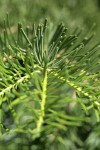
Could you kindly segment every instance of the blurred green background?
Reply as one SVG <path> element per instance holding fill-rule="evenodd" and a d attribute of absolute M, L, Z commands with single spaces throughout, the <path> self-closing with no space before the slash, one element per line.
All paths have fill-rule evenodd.
<path fill-rule="evenodd" d="M 30 24 L 32 22 L 39 22 L 45 18 L 47 18 L 54 23 L 56 22 L 57 23 L 61 21 L 62 21 L 69 25 L 74 26 L 78 25 L 82 25 L 82 24 L 89 28 L 95 21 L 98 25 L 96 26 L 99 26 L 100 22 L 100 16 L 99 18 L 100 12 L 100 0 L 21 0 L 0 0 L 0 26 L 2 27 L 3 18 L 4 18 L 6 12 L 8 12 L 10 15 L 10 20 L 12 24 L 14 24 L 18 22 L 22 22 L 26 24 Z"/>
<path fill-rule="evenodd" d="M 78 27 L 83 28 L 87 30 L 90 29 L 93 24 L 96 23 L 95 32 L 96 30 L 96 38 L 95 38 L 97 41 L 100 34 L 99 29 L 100 31 L 100 16 L 99 18 L 100 12 L 100 0 L 0 0 L 0 28 L 4 27 L 3 26 L 3 21 L 6 16 L 5 14 L 8 12 L 10 17 L 10 22 L 13 27 L 13 25 L 15 26 L 19 22 L 23 23 L 23 25 L 29 25 L 34 23 L 39 23 L 43 21 L 46 18 L 51 22 L 54 24 L 57 24 L 62 21 L 69 27 L 72 28 Z"/>

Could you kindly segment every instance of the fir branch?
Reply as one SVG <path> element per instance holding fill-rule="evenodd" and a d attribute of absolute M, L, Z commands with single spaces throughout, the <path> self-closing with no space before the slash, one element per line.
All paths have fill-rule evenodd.
<path fill-rule="evenodd" d="M 42 139 L 47 140 L 49 139 L 48 136 L 52 135 L 59 138 L 54 140 L 62 141 L 64 135 L 66 130 L 67 135 L 72 125 L 77 129 L 82 126 L 84 122 L 90 122 L 90 118 L 84 115 L 89 114 L 89 110 L 91 109 L 95 110 L 95 114 L 99 122 L 99 117 L 100 105 L 99 100 L 100 96 L 99 88 L 100 90 L 99 81 L 100 75 L 99 71 L 100 64 L 99 57 L 100 53 L 99 50 L 100 46 L 98 44 L 91 48 L 88 46 L 93 34 L 87 38 L 79 37 L 81 32 L 73 32 L 73 34 L 68 33 L 67 28 L 61 23 L 56 29 L 51 37 L 51 30 L 49 31 L 47 27 L 47 19 L 42 26 L 40 23 L 36 29 L 34 25 L 31 31 L 31 28 L 27 28 L 26 34 L 21 24 L 18 25 L 18 36 L 16 41 L 11 33 L 10 29 L 7 30 L 7 26 L 9 28 L 9 23 L 7 19 L 7 25 L 5 24 L 4 39 L 0 41 L 2 41 L 4 50 L 0 58 L 0 66 L 1 70 L 0 77 L 0 115 L 2 116 L 0 122 L 2 135 L 1 139 L 6 138 L 7 135 L 14 134 L 16 138 L 20 134 L 26 137 L 33 137 L 29 140 L 34 144 L 37 140 L 41 141 Z M 14 128 L 10 125 L 10 121 L 7 121 L 7 126 L 5 129 L 5 123 L 7 118 L 4 118 L 5 110 L 5 104 L 7 107 L 7 113 L 10 112 L 9 118 L 14 120 L 13 124 Z M 73 89 L 80 95 L 76 95 L 75 100 L 73 97 Z M 74 102 L 75 104 L 72 111 L 70 104 Z M 15 114 L 13 107 L 14 107 L 17 113 Z M 81 106 L 83 110 L 81 112 Z M 8 132 L 8 127 L 10 129 Z M 75 114 L 78 112 L 78 115 Z"/>
<path fill-rule="evenodd" d="M 43 82 L 42 87 L 42 92 L 41 96 L 42 94 L 42 99 L 40 103 L 40 107 L 39 118 L 37 122 L 37 125 L 36 130 L 40 133 L 42 125 L 44 121 L 45 111 L 46 100 L 47 94 L 47 81 L 48 83 L 47 78 L 47 70 L 45 70 Z"/>
<path fill-rule="evenodd" d="M 80 87 L 75 84 L 71 81 L 67 79 L 65 79 L 62 75 L 61 77 L 58 73 L 52 72 L 50 73 L 52 74 L 61 80 L 64 81 L 72 87 L 77 91 L 81 93 L 85 96 L 88 97 L 91 102 L 93 102 L 94 107 L 98 109 L 99 111 L 100 109 L 100 104 L 97 100 L 97 97 L 91 95 L 87 92 L 85 91 Z"/>
<path fill-rule="evenodd" d="M 3 96 L 6 92 L 10 92 L 12 90 L 10 89 L 17 88 L 18 85 L 23 82 L 28 81 L 26 80 L 30 78 L 30 75 L 28 74 L 24 76 L 17 80 L 16 83 L 13 84 L 8 86 L 8 87 L 4 89 L 0 92 L 0 96 Z M 33 75 L 35 73 L 33 72 L 30 74 Z"/>

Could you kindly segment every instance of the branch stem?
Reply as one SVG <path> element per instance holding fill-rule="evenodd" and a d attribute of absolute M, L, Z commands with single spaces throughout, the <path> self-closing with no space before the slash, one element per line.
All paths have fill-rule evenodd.
<path fill-rule="evenodd" d="M 39 119 L 37 123 L 37 131 L 40 133 L 42 125 L 44 121 L 45 111 L 46 97 L 47 97 L 46 93 L 47 89 L 47 70 L 45 69 L 44 77 L 43 81 L 43 85 L 42 88 L 43 86 L 42 93 L 42 99 L 40 105 L 40 110 Z"/>

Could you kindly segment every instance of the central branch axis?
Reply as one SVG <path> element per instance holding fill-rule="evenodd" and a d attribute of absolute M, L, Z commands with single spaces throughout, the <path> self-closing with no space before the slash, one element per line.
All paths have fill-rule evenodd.
<path fill-rule="evenodd" d="M 42 87 L 42 99 L 40 105 L 40 112 L 39 119 L 37 123 L 37 131 L 40 133 L 42 125 L 44 121 L 45 111 L 46 97 L 47 97 L 46 92 L 47 94 L 46 90 L 47 92 L 47 70 L 45 70 L 44 75 Z"/>

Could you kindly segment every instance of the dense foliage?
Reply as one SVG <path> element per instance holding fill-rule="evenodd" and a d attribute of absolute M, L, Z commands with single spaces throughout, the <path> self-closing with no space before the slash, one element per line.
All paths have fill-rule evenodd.
<path fill-rule="evenodd" d="M 99 3 L 88 0 L 86 8 L 85 5 L 86 0 L 82 2 L 78 0 L 68 1 L 70 0 L 55 1 L 53 6 L 52 1 L 43 3 L 35 0 L 34 2 L 30 0 L 30 3 L 26 1 L 13 1 L 0 1 L 2 10 L 6 9 L 4 8 L 6 2 L 6 7 L 10 9 L 10 15 L 13 19 L 9 18 L 7 13 L 7 17 L 1 25 L 0 44 L 0 149 L 5 150 L 55 150 L 87 150 L 99 150 L 100 142 L 100 45 L 98 37 L 99 37 L 99 26 L 95 29 L 98 33 L 95 37 L 94 27 L 94 22 L 99 23 L 99 19 L 97 19 L 99 15 Z M 20 21 L 23 16 L 23 25 L 28 22 L 29 26 L 22 25 L 20 22 L 16 27 L 14 22 Z M 88 8 L 91 8 L 91 13 L 96 14 L 97 18 L 89 16 Z M 75 27 L 75 24 L 80 24 L 81 28 Z M 13 9 L 17 8 L 12 17 Z M 78 8 L 80 8 L 82 7 L 80 14 Z M 60 13 L 59 13 L 60 9 L 64 10 Z M 36 19 L 36 24 L 32 21 Z M 59 21 L 65 22 L 58 24 Z M 76 20 L 73 20 L 76 14 Z M 49 21 L 46 18 L 44 22 L 43 21 L 46 16 Z M 27 5 L 29 9 L 25 9 Z M 10 19 L 12 23 L 8 23 Z M 68 28 L 63 24 L 67 24 Z M 83 27 L 87 29 L 82 30 Z M 37 7 L 39 12 L 37 13 Z M 34 11 L 31 9 L 34 8 Z"/>

